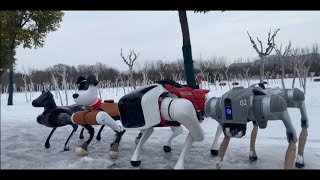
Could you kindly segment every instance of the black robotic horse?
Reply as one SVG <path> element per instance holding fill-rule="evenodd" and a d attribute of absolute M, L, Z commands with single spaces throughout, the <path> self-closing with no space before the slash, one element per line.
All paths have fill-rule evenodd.
<path fill-rule="evenodd" d="M 33 107 L 44 107 L 44 112 L 37 117 L 37 122 L 42 125 L 52 128 L 53 128 L 46 140 L 45 145 L 46 149 L 50 147 L 50 142 L 49 142 L 52 135 L 55 131 L 57 127 L 62 127 L 68 125 L 72 125 L 73 129 L 66 142 L 65 143 L 64 150 L 67 151 L 69 150 L 69 141 L 78 128 L 78 124 L 73 124 L 70 119 L 72 114 L 75 112 L 85 110 L 85 107 L 80 105 L 62 106 L 57 106 L 54 100 L 53 95 L 50 91 L 43 91 L 41 95 L 32 102 Z M 87 124 L 82 126 L 87 129 L 90 135 L 90 138 L 85 142 L 90 143 L 93 138 L 94 134 L 94 130 L 92 126 Z"/>

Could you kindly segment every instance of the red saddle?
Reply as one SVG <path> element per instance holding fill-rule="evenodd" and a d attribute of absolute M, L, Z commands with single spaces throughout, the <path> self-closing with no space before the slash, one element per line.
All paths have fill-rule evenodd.
<path fill-rule="evenodd" d="M 174 87 L 173 85 L 169 84 L 165 84 L 164 86 L 166 90 L 167 90 L 171 93 L 176 95 L 180 98 L 184 98 L 187 99 L 192 102 L 197 112 L 198 111 L 204 111 L 205 96 L 209 91 L 210 90 L 202 89 L 195 89 L 191 87 L 183 85 L 181 88 Z"/>
<path fill-rule="evenodd" d="M 210 90 L 202 89 L 195 89 L 191 87 L 184 85 L 183 85 L 180 87 L 176 87 L 170 84 L 163 84 L 164 88 L 170 92 L 171 93 L 176 95 L 180 98 L 188 99 L 188 100 L 192 102 L 193 106 L 194 106 L 199 120 L 203 118 L 204 110 L 205 96 L 209 91 Z M 180 126 L 180 123 L 173 121 L 172 122 L 163 120 L 161 116 L 161 120 L 159 124 L 154 127 Z M 161 102 L 159 100 L 159 107 L 161 106 Z"/>

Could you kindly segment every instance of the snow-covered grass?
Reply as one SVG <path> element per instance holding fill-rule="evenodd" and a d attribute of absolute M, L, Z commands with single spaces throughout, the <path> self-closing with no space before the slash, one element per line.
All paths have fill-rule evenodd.
<path fill-rule="evenodd" d="M 24 93 L 18 93 L 14 95 L 14 106 L 7 106 L 7 98 L 5 94 L 1 95 L 1 169 L 172 169 L 177 161 L 187 134 L 186 128 L 184 128 L 184 133 L 173 140 L 171 153 L 165 153 L 162 148 L 171 134 L 170 127 L 160 128 L 155 128 L 154 132 L 144 145 L 141 156 L 142 160 L 141 166 L 137 168 L 131 166 L 130 161 L 135 148 L 134 139 L 138 135 L 139 131 L 128 129 L 123 138 L 120 147 L 120 157 L 115 160 L 110 159 L 108 155 L 108 149 L 115 133 L 108 127 L 103 130 L 102 139 L 98 142 L 95 138 L 88 147 L 89 153 L 86 157 L 78 157 L 74 151 L 77 145 L 80 145 L 84 140 L 79 139 L 81 126 L 70 141 L 70 151 L 63 151 L 64 144 L 68 136 L 72 130 L 71 126 L 57 128 L 50 141 L 51 146 L 48 150 L 44 146 L 45 140 L 52 129 L 38 124 L 36 121 L 36 117 L 43 112 L 43 108 L 34 108 L 31 104 L 26 102 Z M 252 123 L 248 123 L 246 135 L 240 139 L 232 139 L 226 152 L 223 169 L 283 169 L 284 157 L 287 147 L 285 128 L 282 121 L 270 121 L 266 129 L 259 129 L 257 139 L 256 148 L 258 156 L 258 161 L 254 162 L 250 162 L 249 157 L 249 147 L 250 133 L 252 129 Z M 320 114 L 320 82 L 314 82 L 308 81 L 307 85 L 306 102 L 307 112 L 309 119 L 308 139 L 305 148 L 305 169 L 320 169 L 320 121 L 318 117 Z M 201 142 L 195 142 L 185 158 L 185 169 L 215 169 L 216 162 L 218 161 L 217 157 L 212 157 L 210 153 L 210 148 L 213 141 L 217 125 L 216 121 L 210 118 L 206 118 L 201 124 L 205 134 L 205 139 Z M 123 89 L 120 87 L 117 97 L 114 90 L 105 88 L 102 92 L 102 99 L 113 99 L 117 102 L 123 95 Z M 300 132 L 300 111 L 297 109 L 289 109 L 290 116 L 298 135 Z M 209 96 L 220 96 L 229 89 L 228 85 L 222 88 L 211 86 Z M 276 83 L 270 79 L 268 87 L 281 87 L 280 80 Z M 286 87 L 291 87 L 292 79 L 285 79 Z M 74 103 L 71 90 L 69 93 L 69 102 Z M 33 98 L 35 99 L 41 92 L 35 92 Z M 60 105 L 60 100 L 55 98 L 57 105 Z M 85 139 L 88 138 L 88 133 L 84 132 Z M 95 126 L 96 134 L 100 126 Z M 298 80 L 295 87 L 299 87 Z"/>

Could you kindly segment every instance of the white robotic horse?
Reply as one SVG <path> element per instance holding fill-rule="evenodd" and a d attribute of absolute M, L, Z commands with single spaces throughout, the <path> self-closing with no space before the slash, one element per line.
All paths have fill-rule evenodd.
<path fill-rule="evenodd" d="M 304 156 L 304 149 L 307 138 L 308 133 L 307 128 L 309 127 L 307 113 L 306 114 L 305 101 L 305 97 L 303 92 L 297 88 L 291 89 L 270 88 L 265 89 L 264 85 L 260 84 L 259 85 L 260 87 L 266 90 L 266 93 L 270 95 L 274 94 L 283 97 L 287 104 L 288 109 L 289 108 L 298 108 L 300 109 L 301 117 L 301 127 L 302 129 L 300 133 L 298 147 L 298 152 L 295 165 L 296 167 L 301 168 L 305 166 L 303 154 Z M 249 160 L 253 161 L 257 160 L 257 157 L 255 149 L 255 144 L 257 135 L 258 127 L 257 122 L 253 121 L 254 126 L 251 135 Z M 219 127 L 218 125 L 215 137 L 213 143 L 211 147 L 211 154 L 215 156 L 216 155 L 218 155 L 218 140 L 222 133 L 222 129 L 220 125 Z M 258 84 L 255 84 L 250 87 L 253 87 L 257 85 Z"/>
<path fill-rule="evenodd" d="M 173 139 L 183 133 L 183 127 L 181 126 L 170 126 L 172 133 L 171 135 L 163 147 L 163 150 L 166 152 L 171 152 L 171 147 Z M 196 88 L 199 89 L 202 81 L 204 79 L 204 75 L 202 73 L 198 73 L 196 79 Z M 205 117 L 204 110 L 202 107 L 202 111 L 197 111 L 197 115 L 199 120 L 201 121 L 204 120 L 204 115 Z M 136 137 L 135 142 L 136 146 L 138 144 L 140 139 L 142 135 L 142 133 L 141 131 L 137 137 Z M 209 90 L 208 90 L 202 89 L 204 90 L 199 90 L 205 93 L 209 92 Z M 206 94 L 203 95 L 205 95 L 205 99 L 206 99 L 210 97 Z M 175 82 L 172 83 L 176 84 L 181 87 L 181 85 Z M 165 82 L 169 80 L 165 79 L 161 81 L 163 81 Z M 177 95 L 177 93 L 173 92 L 172 93 Z M 180 96 L 179 96 L 179 92 L 177 97 L 182 97 Z M 199 100 L 201 101 L 202 96 Z M 200 107 L 199 109 L 201 109 Z M 222 131 L 221 132 L 222 134 Z"/>
<path fill-rule="evenodd" d="M 220 146 L 218 154 L 220 161 L 217 165 L 217 168 L 221 168 L 223 159 L 231 137 L 241 138 L 246 132 L 246 127 L 248 120 L 256 122 L 257 126 L 262 129 L 266 128 L 269 120 L 282 120 L 285 126 L 287 138 L 289 145 L 285 157 L 285 161 L 284 168 L 292 168 L 293 166 L 296 149 L 297 135 L 287 110 L 288 105 L 286 99 L 275 93 L 268 93 L 260 87 L 251 87 L 247 88 L 239 87 L 235 87 L 218 98 L 214 97 L 207 100 L 205 104 L 205 111 L 207 115 L 218 121 L 223 131 L 225 136 Z M 292 93 L 298 93 L 293 91 Z"/>
<path fill-rule="evenodd" d="M 188 149 L 189 149 L 194 141 L 198 142 L 204 140 L 204 133 L 199 123 L 197 108 L 194 105 L 190 99 L 180 98 L 174 94 L 170 93 L 165 87 L 164 85 L 156 83 L 138 88 L 124 96 L 119 101 L 119 110 L 122 123 L 125 128 L 136 129 L 141 130 L 141 137 L 131 159 L 131 166 L 139 166 L 141 162 L 140 157 L 139 157 L 142 146 L 151 135 L 153 131 L 154 127 L 174 126 L 176 127 L 182 124 L 188 129 L 189 133 L 184 144 L 182 151 L 174 169 L 184 169 L 184 158 Z M 181 93 L 185 93 L 196 99 L 192 91 L 196 91 L 195 94 L 201 92 L 203 95 L 203 99 L 202 106 L 204 106 L 204 97 L 207 92 L 195 89 L 190 91 L 181 91 Z M 180 89 L 174 87 L 175 90 Z"/>

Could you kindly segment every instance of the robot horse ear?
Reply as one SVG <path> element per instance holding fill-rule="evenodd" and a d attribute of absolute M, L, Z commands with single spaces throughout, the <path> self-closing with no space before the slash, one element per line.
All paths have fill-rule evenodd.
<path fill-rule="evenodd" d="M 262 88 L 263 89 L 265 89 L 265 87 L 263 83 L 258 83 L 258 86 Z"/>
<path fill-rule="evenodd" d="M 95 86 L 97 86 L 98 82 L 99 83 L 94 75 L 90 75 L 89 77 L 88 75 L 87 82 L 89 85 L 92 84 Z"/>
<path fill-rule="evenodd" d="M 265 89 L 265 87 L 263 83 L 254 83 L 256 84 L 252 84 L 250 87 L 259 87 L 263 89 Z M 257 85 L 258 85 L 259 86 L 257 86 Z"/>
<path fill-rule="evenodd" d="M 86 78 L 82 76 L 79 76 L 76 82 L 76 84 L 80 84 L 82 82 L 86 80 Z"/>
<path fill-rule="evenodd" d="M 267 95 L 267 93 L 262 89 L 261 89 L 256 88 L 252 89 L 254 95 Z"/>

